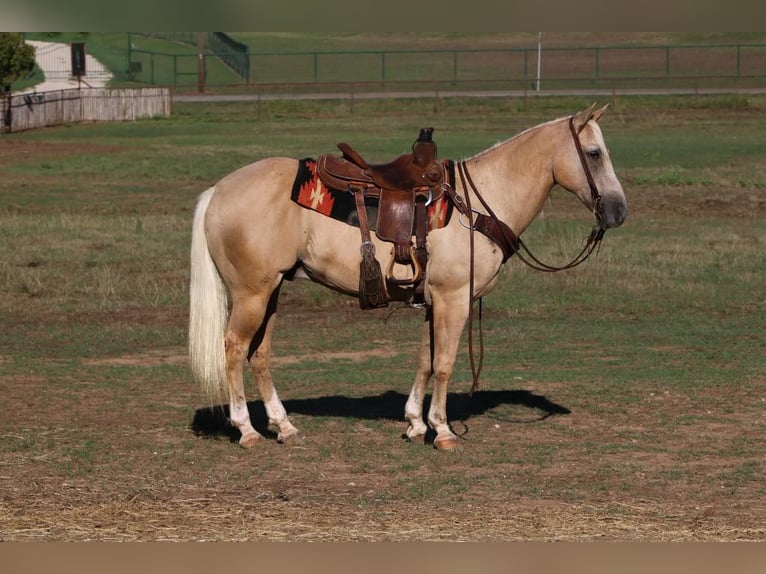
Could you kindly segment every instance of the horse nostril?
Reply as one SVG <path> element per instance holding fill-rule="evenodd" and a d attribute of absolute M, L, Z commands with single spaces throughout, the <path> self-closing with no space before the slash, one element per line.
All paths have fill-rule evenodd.
<path fill-rule="evenodd" d="M 603 214 L 605 215 L 606 223 L 608 227 L 618 227 L 624 222 L 628 214 L 628 209 L 627 204 L 623 201 L 613 200 L 602 201 Z"/>
<path fill-rule="evenodd" d="M 618 204 L 616 217 L 618 225 L 620 225 L 624 222 L 628 215 L 628 206 L 624 203 Z"/>

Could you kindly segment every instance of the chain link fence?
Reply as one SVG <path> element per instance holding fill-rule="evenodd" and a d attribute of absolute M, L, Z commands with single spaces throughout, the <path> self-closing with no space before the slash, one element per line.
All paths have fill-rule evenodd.
<path fill-rule="evenodd" d="M 540 76 L 537 75 L 538 51 L 534 49 L 428 50 L 270 53 L 247 52 L 243 43 L 236 46 L 210 32 L 205 42 L 209 52 L 204 55 L 205 82 L 209 86 L 268 86 L 353 84 L 359 87 L 405 87 L 426 86 L 472 88 L 535 89 L 538 79 L 542 88 L 550 90 L 601 87 L 607 88 L 648 87 L 655 88 L 697 85 L 703 87 L 763 87 L 766 83 L 766 45 L 729 45 L 555 48 L 544 49 L 540 54 Z M 196 53 L 172 54 L 133 49 L 129 54 L 128 79 L 155 85 L 185 86 L 198 83 L 198 57 Z M 173 33 L 173 39 L 191 44 L 197 41 L 195 33 Z"/>

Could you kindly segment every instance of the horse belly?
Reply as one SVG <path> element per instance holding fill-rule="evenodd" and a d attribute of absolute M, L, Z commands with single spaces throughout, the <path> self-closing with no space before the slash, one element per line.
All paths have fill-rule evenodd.
<path fill-rule="evenodd" d="M 306 211 L 303 218 L 305 222 L 304 230 L 306 239 L 303 251 L 300 256 L 301 264 L 309 278 L 336 290 L 353 295 L 358 292 L 360 253 L 359 248 L 361 241 L 358 229 L 333 220 L 314 212 Z"/>

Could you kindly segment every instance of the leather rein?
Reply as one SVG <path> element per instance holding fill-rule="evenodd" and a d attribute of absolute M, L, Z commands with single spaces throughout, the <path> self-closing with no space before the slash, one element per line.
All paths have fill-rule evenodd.
<path fill-rule="evenodd" d="M 458 211 L 467 218 L 470 233 L 469 308 L 468 320 L 469 324 L 468 336 L 469 352 L 473 381 L 469 396 L 478 388 L 484 352 L 481 318 L 482 298 L 479 299 L 479 326 L 480 348 L 478 365 L 474 360 L 473 343 L 473 323 L 475 286 L 474 281 L 475 256 L 474 245 L 474 231 L 478 230 L 499 246 L 503 253 L 503 264 L 515 253 L 524 264 L 535 270 L 543 272 L 557 272 L 574 268 L 584 262 L 598 247 L 606 231 L 601 197 L 584 153 L 572 116 L 568 121 L 571 134 L 590 189 L 594 213 L 598 221 L 588 237 L 582 250 L 567 264 L 560 266 L 546 264 L 534 256 L 522 240 L 512 231 L 510 227 L 499 219 L 481 195 L 472 179 L 465 162 L 456 163 L 465 195 L 465 201 L 448 185 L 444 185 L 444 191 L 449 195 Z M 469 187 L 486 211 L 487 215 L 472 211 Z"/>

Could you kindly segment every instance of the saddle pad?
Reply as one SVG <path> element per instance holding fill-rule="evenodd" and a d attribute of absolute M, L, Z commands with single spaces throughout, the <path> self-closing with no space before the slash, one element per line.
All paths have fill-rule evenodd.
<path fill-rule="evenodd" d="M 292 201 L 305 208 L 310 209 L 347 224 L 358 227 L 354 197 L 348 192 L 332 190 L 323 185 L 317 175 L 316 160 L 309 158 L 299 160 L 299 166 L 293 186 L 291 196 Z M 432 202 L 428 207 L 428 216 L 429 220 L 428 231 L 446 226 L 449 222 L 454 207 L 446 192 L 437 200 Z M 450 185 L 454 185 L 454 163 L 448 159 L 445 163 Z M 367 200 L 368 205 L 373 208 L 377 207 L 377 200 Z M 375 221 L 375 217 L 370 217 L 371 222 Z"/>

